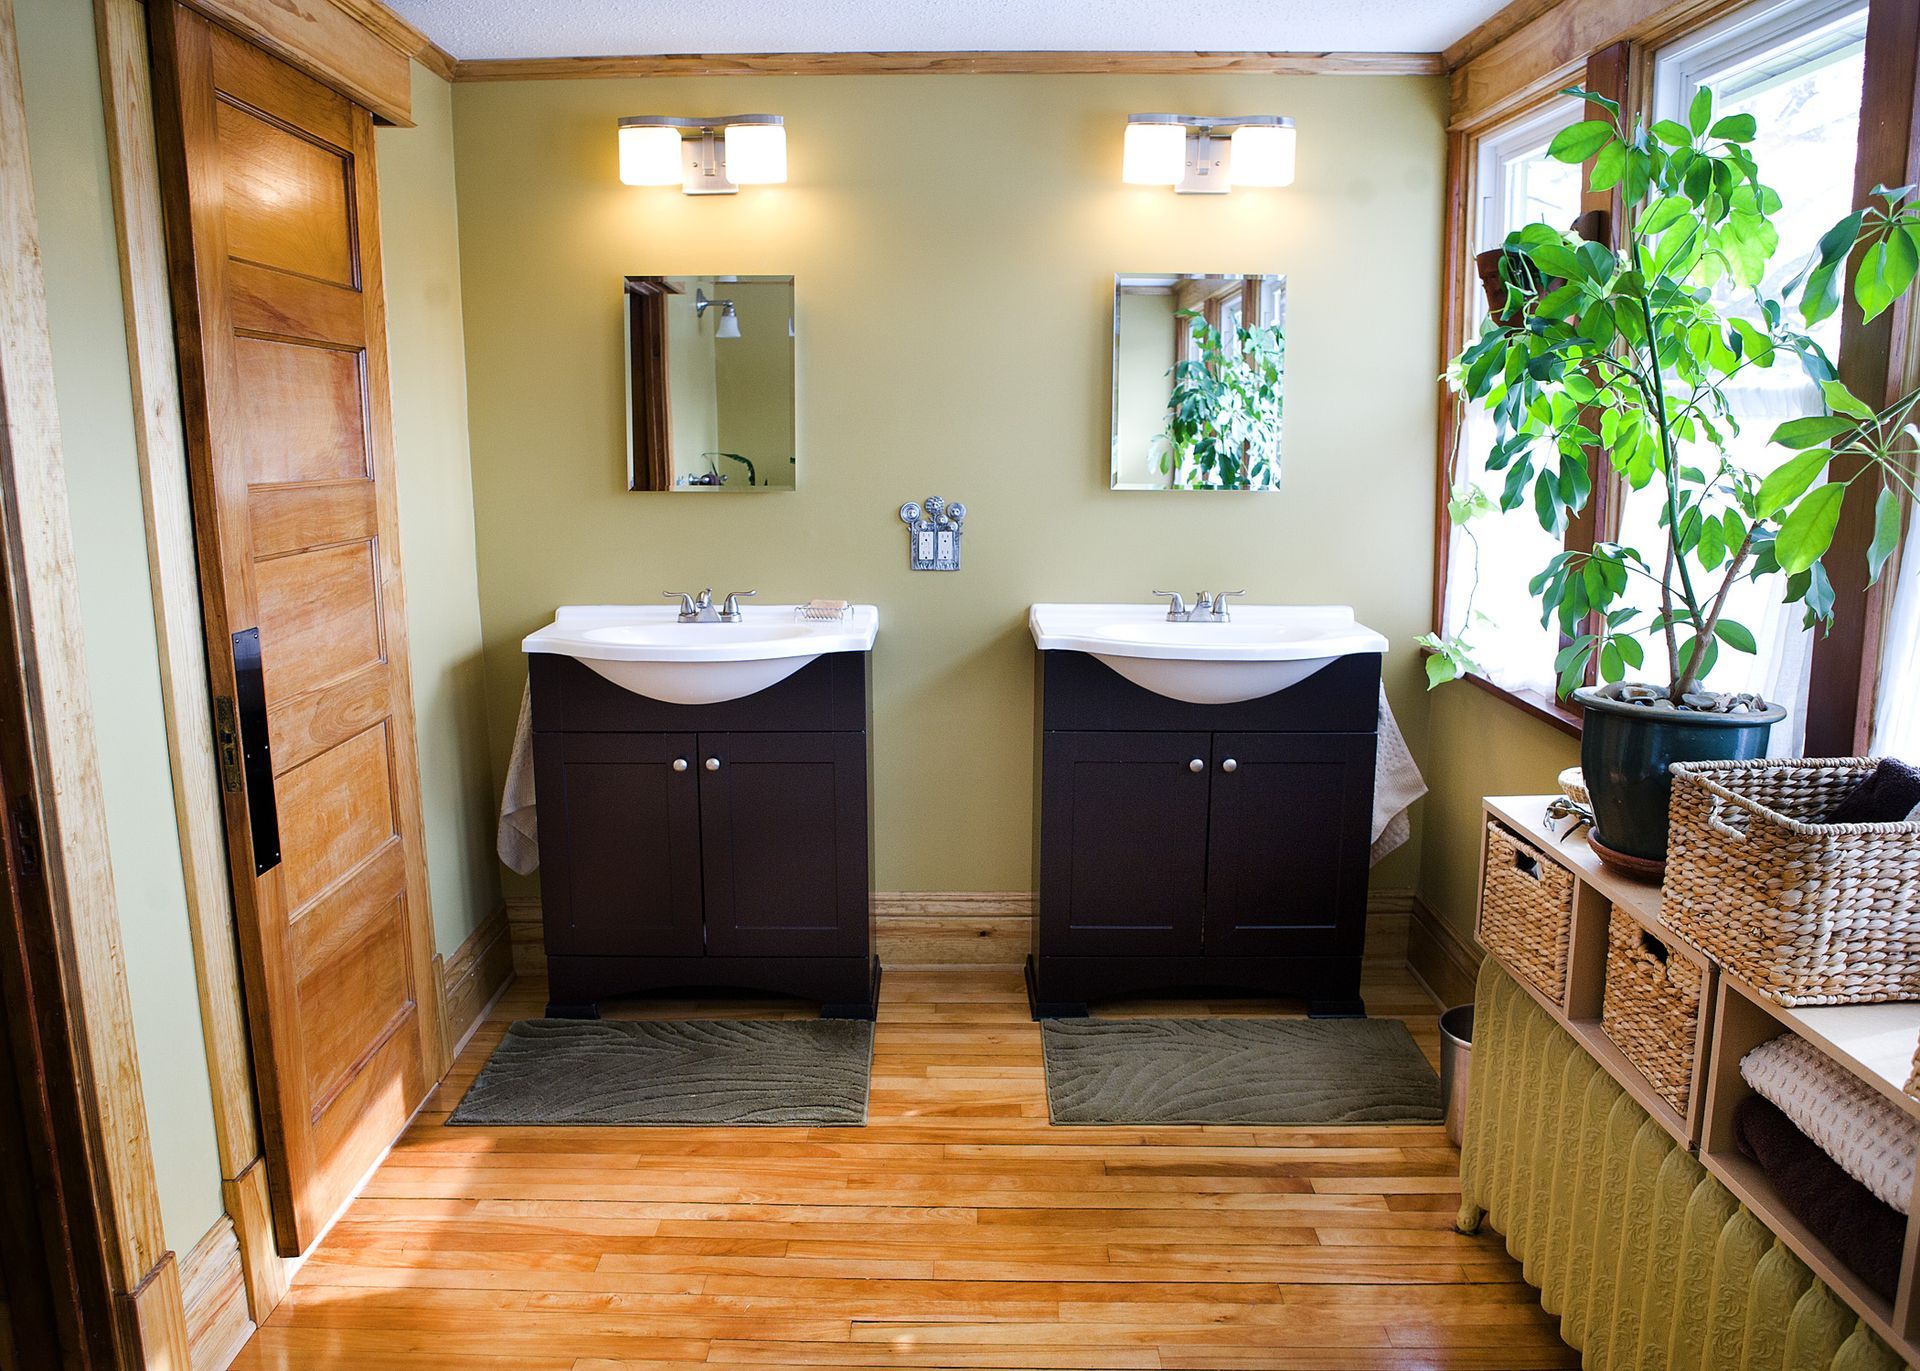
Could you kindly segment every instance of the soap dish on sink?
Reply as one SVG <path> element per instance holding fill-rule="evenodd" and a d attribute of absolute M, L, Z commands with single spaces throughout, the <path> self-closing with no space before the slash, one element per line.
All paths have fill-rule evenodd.
<path fill-rule="evenodd" d="M 795 607 L 795 618 L 808 621 L 844 621 L 851 615 L 851 603 L 843 600 L 815 599 Z"/>

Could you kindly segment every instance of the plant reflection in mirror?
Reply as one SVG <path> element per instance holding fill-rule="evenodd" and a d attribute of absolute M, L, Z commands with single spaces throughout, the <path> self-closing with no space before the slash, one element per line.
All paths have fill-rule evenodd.
<path fill-rule="evenodd" d="M 1174 487 L 1192 489 L 1265 490 L 1277 486 L 1281 438 L 1285 338 L 1277 325 L 1238 327 L 1225 334 L 1196 312 L 1187 309 L 1177 316 L 1189 321 L 1192 356 L 1174 365 L 1166 434 L 1159 442 L 1158 463 Z"/>

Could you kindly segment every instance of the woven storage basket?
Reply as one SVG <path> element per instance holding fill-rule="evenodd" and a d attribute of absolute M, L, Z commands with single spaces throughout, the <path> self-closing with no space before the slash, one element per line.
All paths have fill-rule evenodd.
<path fill-rule="evenodd" d="M 1694 1052 L 1705 976 L 1701 966 L 1669 948 L 1659 937 L 1617 910 L 1610 916 L 1602 1017 L 1603 1032 L 1648 1080 L 1658 1094 L 1685 1118 L 1688 1114 L 1693 1080 Z"/>
<path fill-rule="evenodd" d="M 1662 919 L 1670 928 L 1764 995 L 1784 1005 L 1866 1003 L 1920 998 L 1920 822 L 1838 825 L 1814 823 L 1874 768 L 1872 758 L 1683 763 L 1675 765 Z"/>
<path fill-rule="evenodd" d="M 1572 874 L 1498 822 L 1488 822 L 1486 862 L 1477 934 L 1483 947 L 1559 1005 L 1564 1003 L 1569 928 L 1573 895 Z"/>

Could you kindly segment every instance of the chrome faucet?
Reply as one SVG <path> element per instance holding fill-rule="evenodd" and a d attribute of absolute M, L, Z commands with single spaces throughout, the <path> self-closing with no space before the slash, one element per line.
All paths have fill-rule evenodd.
<path fill-rule="evenodd" d="M 745 617 L 738 600 L 756 595 L 756 590 L 733 591 L 728 593 L 719 609 L 715 607 L 712 589 L 708 587 L 695 595 L 679 591 L 663 592 L 664 598 L 680 600 L 680 607 L 676 617 L 679 623 L 738 623 Z"/>
<path fill-rule="evenodd" d="M 1189 608 L 1180 592 L 1171 591 L 1153 591 L 1153 595 L 1170 599 L 1166 618 L 1170 622 L 1230 622 L 1230 616 L 1226 603 L 1228 596 L 1244 596 L 1247 592 L 1243 590 L 1218 592 L 1217 596 L 1201 589 L 1197 594 L 1194 604 Z"/>

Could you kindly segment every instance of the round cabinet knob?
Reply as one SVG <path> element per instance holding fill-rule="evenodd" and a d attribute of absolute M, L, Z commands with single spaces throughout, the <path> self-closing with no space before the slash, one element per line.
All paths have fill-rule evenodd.
<path fill-rule="evenodd" d="M 1229 773 L 1237 771 L 1239 765 L 1236 759 L 1230 757 L 1223 760 L 1222 765 L 1223 771 Z"/>
<path fill-rule="evenodd" d="M 1196 773 L 1204 772 L 1205 767 L 1205 763 L 1203 759 L 1195 758 L 1189 762 L 1189 771 Z"/>
<path fill-rule="evenodd" d="M 689 768 L 689 763 L 687 759 L 683 758 L 678 758 L 673 760 L 672 764 L 672 770 L 676 772 L 686 772 Z"/>
<path fill-rule="evenodd" d="M 721 762 L 718 758 L 710 757 L 704 763 L 706 770 L 710 772 L 717 772 L 721 767 Z"/>

